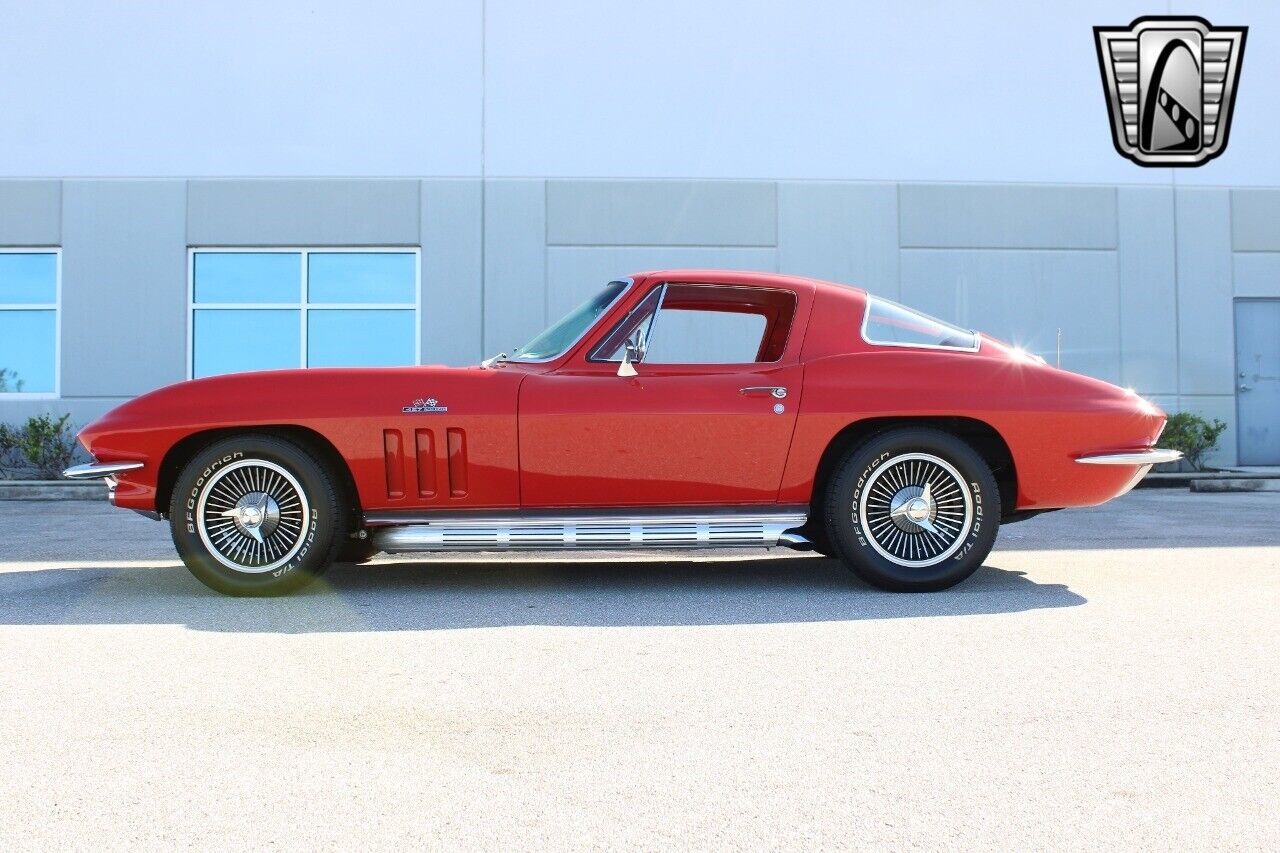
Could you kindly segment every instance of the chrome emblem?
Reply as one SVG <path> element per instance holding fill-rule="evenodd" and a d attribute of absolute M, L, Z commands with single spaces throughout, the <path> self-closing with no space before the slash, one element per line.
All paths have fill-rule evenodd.
<path fill-rule="evenodd" d="M 439 401 L 433 397 L 425 398 L 415 399 L 411 405 L 402 408 L 402 413 L 432 413 L 447 412 L 449 407 L 439 405 Z"/>
<path fill-rule="evenodd" d="M 1215 27 L 1200 17 L 1149 16 L 1136 19 L 1128 28 L 1094 27 L 1096 46 L 1115 147 L 1120 154 L 1138 164 L 1147 167 L 1198 166 L 1222 154 L 1226 147 L 1246 36 L 1248 27 Z"/>

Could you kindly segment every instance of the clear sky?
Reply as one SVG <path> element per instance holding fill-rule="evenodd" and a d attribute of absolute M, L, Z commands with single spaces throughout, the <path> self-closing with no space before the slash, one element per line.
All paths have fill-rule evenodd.
<path fill-rule="evenodd" d="M 0 0 L 0 176 L 580 176 L 1169 183 L 1174 172 L 1136 167 L 1113 151 L 1093 41 L 1093 25 L 1126 25 L 1136 16 L 1170 12 L 1167 2 L 852 2 L 848 0 L 596 0 L 471 0 L 205 4 L 68 2 L 36 3 Z M 1215 163 L 1176 174 L 1178 183 L 1280 186 L 1280 3 L 1206 1 L 1187 9 L 1216 23 L 1251 26 L 1229 150 Z"/>

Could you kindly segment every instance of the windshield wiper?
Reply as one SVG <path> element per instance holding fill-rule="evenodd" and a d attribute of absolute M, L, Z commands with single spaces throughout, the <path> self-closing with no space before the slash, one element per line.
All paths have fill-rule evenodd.
<path fill-rule="evenodd" d="M 505 351 L 482 361 L 479 366 L 483 369 L 488 369 L 499 363 L 504 363 L 508 361 L 508 355 Z"/>

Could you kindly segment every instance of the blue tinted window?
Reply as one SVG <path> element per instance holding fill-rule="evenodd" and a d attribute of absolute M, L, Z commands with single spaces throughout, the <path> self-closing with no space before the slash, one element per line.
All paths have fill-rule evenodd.
<path fill-rule="evenodd" d="M 308 367 L 339 366 L 387 366 L 410 365 L 415 363 L 415 324 L 413 310 L 358 310 L 329 309 L 309 311 L 308 316 Z"/>
<path fill-rule="evenodd" d="M 192 267 L 192 377 L 223 373 L 308 366 L 362 366 L 407 365 L 416 363 L 417 321 L 417 253 L 412 251 L 361 252 L 299 249 L 259 252 L 206 250 L 194 252 Z M 374 308 L 378 305 L 404 305 L 404 309 Z M 346 304 L 348 308 L 324 307 Z"/>
<path fill-rule="evenodd" d="M 206 309 L 194 311 L 193 336 L 193 376 L 197 378 L 217 374 L 299 367 L 301 324 L 298 310 L 222 309 Z"/>
<path fill-rule="evenodd" d="M 301 301 L 301 254 L 295 253 L 196 252 L 194 260 L 194 301 L 198 303 L 295 304 Z"/>
<path fill-rule="evenodd" d="M 52 310 L 0 310 L 0 368 L 5 369 L 3 392 L 50 393 L 55 392 L 56 334 L 56 312 Z"/>
<path fill-rule="evenodd" d="M 415 255 L 411 253 L 355 253 L 313 252 L 308 255 L 308 301 L 313 304 L 336 303 L 415 304 Z"/>
<path fill-rule="evenodd" d="M 56 255 L 52 253 L 0 253 L 0 304 L 54 304 L 56 300 L 56 278 L 57 274 Z"/>

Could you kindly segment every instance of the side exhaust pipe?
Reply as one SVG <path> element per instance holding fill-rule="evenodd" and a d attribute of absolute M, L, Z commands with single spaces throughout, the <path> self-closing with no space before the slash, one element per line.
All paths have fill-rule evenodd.
<path fill-rule="evenodd" d="M 800 551 L 814 551 L 814 544 L 807 538 L 799 533 L 794 531 L 786 531 L 779 535 L 777 545 Z"/>

